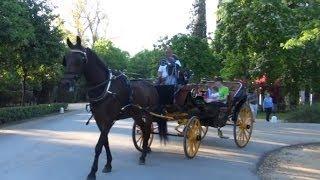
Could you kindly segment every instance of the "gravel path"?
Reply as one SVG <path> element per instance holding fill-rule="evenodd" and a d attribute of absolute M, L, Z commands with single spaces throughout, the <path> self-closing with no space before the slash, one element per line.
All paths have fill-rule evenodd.
<path fill-rule="evenodd" d="M 267 155 L 261 164 L 259 168 L 259 172 L 258 172 L 262 179 L 281 179 L 286 180 L 293 179 L 297 179 L 320 180 L 320 143 L 310 143 L 312 144 L 297 145 L 281 148 L 272 152 Z"/>

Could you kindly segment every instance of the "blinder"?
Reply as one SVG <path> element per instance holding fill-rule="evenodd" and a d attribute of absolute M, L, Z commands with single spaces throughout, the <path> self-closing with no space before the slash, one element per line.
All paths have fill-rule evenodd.
<path fill-rule="evenodd" d="M 82 55 L 82 59 L 81 60 L 85 62 L 83 63 L 87 63 L 88 61 L 88 60 L 86 52 L 76 49 L 71 49 L 70 52 L 73 53 L 80 53 Z"/>
<path fill-rule="evenodd" d="M 86 52 L 79 50 L 75 49 L 71 49 L 73 50 L 70 50 L 70 52 L 75 53 L 80 53 L 82 58 L 81 59 L 85 64 L 88 63 L 88 60 Z M 62 63 L 65 68 L 66 66 L 66 59 L 64 55 L 63 60 L 63 62 Z"/>

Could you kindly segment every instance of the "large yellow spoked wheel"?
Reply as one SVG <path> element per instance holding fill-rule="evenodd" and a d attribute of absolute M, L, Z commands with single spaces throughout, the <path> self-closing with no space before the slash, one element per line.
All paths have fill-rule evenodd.
<path fill-rule="evenodd" d="M 191 118 L 190 118 L 184 130 L 184 142 L 183 140 L 184 150 L 185 156 L 190 159 L 194 157 L 197 153 L 200 146 L 201 140 L 202 129 L 201 125 L 200 120 L 198 117 L 194 116 Z"/>
<path fill-rule="evenodd" d="M 254 121 L 252 112 L 249 106 L 250 105 L 244 104 L 240 109 L 236 123 L 234 123 L 234 139 L 237 146 L 241 148 L 245 147 L 248 143 L 251 137 L 252 132 L 253 128 L 253 123 Z"/>
<path fill-rule="evenodd" d="M 132 137 L 135 148 L 139 151 L 142 152 L 143 148 L 142 146 L 143 144 L 143 136 L 142 131 L 139 125 L 136 124 L 136 122 L 134 122 L 132 130 Z M 152 123 L 151 125 L 151 132 L 150 137 L 148 143 L 148 147 L 150 147 L 153 141 L 154 135 L 154 127 Z"/>

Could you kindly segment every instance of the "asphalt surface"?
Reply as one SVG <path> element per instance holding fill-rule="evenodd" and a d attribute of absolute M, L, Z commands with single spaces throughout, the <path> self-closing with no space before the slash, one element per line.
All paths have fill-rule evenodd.
<path fill-rule="evenodd" d="M 100 157 L 97 179 L 105 179 L 130 180 L 134 179 L 147 180 L 151 179 L 155 180 L 198 179 L 260 179 L 256 173 L 256 167 L 261 157 L 266 153 L 277 148 L 294 144 L 320 141 L 320 124 L 297 124 L 283 123 L 271 124 L 259 120 L 255 123 L 251 141 L 245 148 L 240 149 L 235 145 L 232 135 L 232 127 L 223 128 L 224 135 L 231 139 L 222 139 L 218 138 L 216 129 L 211 128 L 202 143 L 196 158 L 189 160 L 184 157 L 183 146 L 183 137 L 170 137 L 170 142 L 166 145 L 161 145 L 157 135 L 151 147 L 153 152 L 147 158 L 146 165 L 138 165 L 139 152 L 134 148 L 131 137 L 132 120 L 127 119 L 116 122 L 109 135 L 109 139 L 113 160 L 113 168 L 111 173 L 105 174 L 101 172 L 106 160 L 104 150 Z M 95 124 L 94 119 L 88 126 L 84 125 L 90 115 L 84 109 L 84 104 L 70 105 L 71 112 L 41 118 L 15 125 L 0 128 L 0 180 L 59 180 L 63 179 L 72 180 L 85 179 L 91 167 L 94 154 L 94 147 L 99 135 L 99 131 Z M 174 123 L 170 123 L 170 131 L 173 132 Z"/>

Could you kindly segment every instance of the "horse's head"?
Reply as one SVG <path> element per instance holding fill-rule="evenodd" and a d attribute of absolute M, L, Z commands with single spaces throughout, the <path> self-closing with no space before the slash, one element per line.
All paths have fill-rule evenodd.
<path fill-rule="evenodd" d="M 67 42 L 67 43 L 70 49 L 66 54 L 63 59 L 63 64 L 65 68 L 65 71 L 64 76 L 61 81 L 62 86 L 70 91 L 74 90 L 75 81 L 79 78 L 84 71 L 85 64 L 89 61 L 88 60 L 86 50 L 81 44 L 81 40 L 79 36 L 77 36 L 76 44 L 74 45 L 69 39 L 68 37 Z"/>

